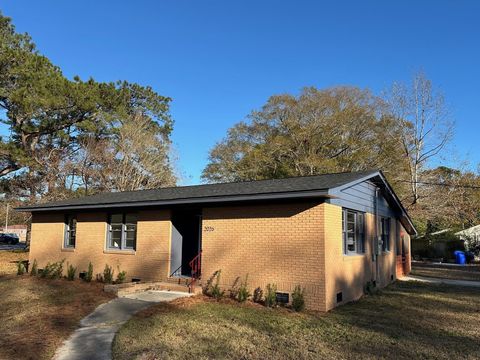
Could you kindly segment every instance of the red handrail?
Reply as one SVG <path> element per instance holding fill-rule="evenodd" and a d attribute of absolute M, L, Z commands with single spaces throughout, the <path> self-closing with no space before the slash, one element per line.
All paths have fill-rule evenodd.
<path fill-rule="evenodd" d="M 189 263 L 189 265 L 191 269 L 191 277 L 190 288 L 190 292 L 193 292 L 195 283 L 199 279 L 201 271 L 201 261 L 202 251 L 200 251 Z"/>

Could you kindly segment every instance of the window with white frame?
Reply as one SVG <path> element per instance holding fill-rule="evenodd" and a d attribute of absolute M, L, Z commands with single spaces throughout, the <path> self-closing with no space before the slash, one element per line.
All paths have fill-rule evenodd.
<path fill-rule="evenodd" d="M 65 221 L 64 242 L 64 248 L 75 248 L 76 238 L 76 226 L 77 222 L 76 220 L 76 216 L 72 215 L 66 215 L 65 217 Z"/>
<path fill-rule="evenodd" d="M 382 243 L 382 251 L 386 252 L 391 250 L 390 249 L 390 218 L 385 217 L 381 217 L 380 222 L 380 227 Z"/>
<path fill-rule="evenodd" d="M 136 250 L 136 240 L 137 218 L 136 214 L 116 213 L 118 214 L 111 214 L 109 217 L 108 227 L 107 244 L 107 249 L 124 250 Z"/>
<path fill-rule="evenodd" d="M 364 213 L 347 209 L 343 209 L 342 214 L 342 223 L 343 245 L 344 254 L 346 255 L 363 254 L 365 251 L 365 228 Z"/>

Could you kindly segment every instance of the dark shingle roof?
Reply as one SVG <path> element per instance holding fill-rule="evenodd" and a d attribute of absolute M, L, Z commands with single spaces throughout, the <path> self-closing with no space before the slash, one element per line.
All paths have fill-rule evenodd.
<path fill-rule="evenodd" d="M 127 204 L 131 205 L 144 203 L 165 202 L 173 203 L 180 200 L 184 203 L 188 203 L 188 201 L 197 202 L 202 199 L 223 198 L 228 197 L 232 200 L 241 197 L 261 195 L 272 196 L 281 194 L 311 191 L 317 191 L 319 195 L 323 192 L 327 195 L 328 190 L 370 176 L 374 176 L 379 171 L 365 171 L 361 172 L 340 173 L 311 176 L 266 180 L 199 185 L 174 187 L 135 191 L 105 193 L 79 198 L 24 207 L 20 207 L 16 210 L 27 211 L 44 210 L 60 208 L 64 209 L 69 207 L 80 208 L 97 207 L 101 205 Z"/>

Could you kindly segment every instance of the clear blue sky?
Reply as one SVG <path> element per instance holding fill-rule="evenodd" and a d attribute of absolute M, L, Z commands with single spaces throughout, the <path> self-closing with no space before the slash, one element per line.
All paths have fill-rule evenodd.
<path fill-rule="evenodd" d="M 69 76 L 93 77 L 100 81 L 126 80 L 152 86 L 159 93 L 173 98 L 171 112 L 175 122 L 173 140 L 179 159 L 178 166 L 183 176 L 182 184 L 198 183 L 210 148 L 225 135 L 228 128 L 264 103 L 270 95 L 287 92 L 296 93 L 305 86 L 357 85 L 378 92 L 394 81 L 407 81 L 415 71 L 422 69 L 444 93 L 456 122 L 455 151 L 463 158 L 469 158 L 475 166 L 480 162 L 479 142 L 480 138 L 480 1 L 297 1 L 194 0 L 132 1 L 40 1 L 2 0 L 0 8 L 5 15 L 12 17 L 18 31 L 30 33 L 41 52 L 47 56 Z"/>

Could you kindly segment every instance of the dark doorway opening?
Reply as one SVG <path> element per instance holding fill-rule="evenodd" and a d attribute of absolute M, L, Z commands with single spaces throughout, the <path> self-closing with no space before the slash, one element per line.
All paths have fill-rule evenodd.
<path fill-rule="evenodd" d="M 171 276 L 185 276 L 189 277 L 192 275 L 191 270 L 190 263 L 199 253 L 201 249 L 201 209 L 180 209 L 172 211 L 172 230 L 171 253 Z"/>

